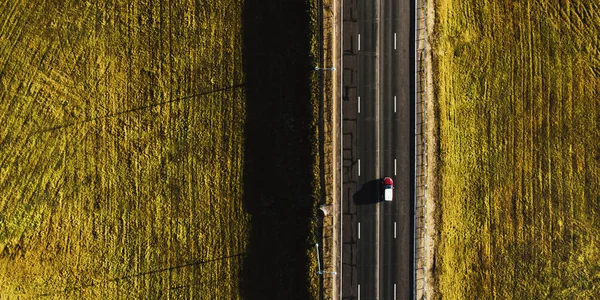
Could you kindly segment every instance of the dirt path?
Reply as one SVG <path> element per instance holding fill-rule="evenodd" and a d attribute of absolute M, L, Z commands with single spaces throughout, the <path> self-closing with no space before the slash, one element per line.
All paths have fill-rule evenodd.
<path fill-rule="evenodd" d="M 424 0 L 426 6 L 425 11 L 425 27 L 426 31 L 425 48 L 425 75 L 426 99 L 428 99 L 428 103 L 426 107 L 427 124 L 429 124 L 425 133 L 426 134 L 427 150 L 426 181 L 428 192 L 425 204 L 427 208 L 425 216 L 425 232 L 424 243 L 427 250 L 424 254 L 424 267 L 427 278 L 425 282 L 424 290 L 427 299 L 436 299 L 436 280 L 434 276 L 435 272 L 435 250 L 437 238 L 436 229 L 436 205 L 439 193 L 438 188 L 437 156 L 438 142 L 438 129 L 435 111 L 437 110 L 434 89 L 433 76 L 434 72 L 433 63 L 433 53 L 429 39 L 427 37 L 432 37 L 434 32 L 435 16 L 434 3 L 426 0 Z"/>
<path fill-rule="evenodd" d="M 416 76 L 417 95 L 416 114 L 417 112 L 416 127 L 417 140 L 416 151 L 417 170 L 416 187 L 416 235 L 415 239 L 416 277 L 416 299 L 423 299 L 435 298 L 435 283 L 434 272 L 436 232 L 436 220 L 435 216 L 436 210 L 437 185 L 436 170 L 437 129 L 435 115 L 436 106 L 434 96 L 432 50 L 428 39 L 433 35 L 434 15 L 433 3 L 426 0 L 419 0 L 417 4 L 417 48 L 418 68 Z"/>
<path fill-rule="evenodd" d="M 329 213 L 324 217 L 323 228 L 323 269 L 326 271 L 323 276 L 324 299 L 335 299 L 339 298 L 340 261 L 339 252 L 340 212 L 339 210 L 340 204 L 339 186 L 333 183 L 340 182 L 339 173 L 339 133 L 339 91 L 338 87 L 341 73 L 339 66 L 339 50 L 338 38 L 341 20 L 338 13 L 339 5 L 338 0 L 323 0 L 323 67 L 336 67 L 337 71 L 323 71 L 324 78 L 323 91 L 324 131 L 323 150 L 325 172 L 321 172 L 326 188 L 324 209 Z M 335 275 L 328 272 L 337 272 Z"/>

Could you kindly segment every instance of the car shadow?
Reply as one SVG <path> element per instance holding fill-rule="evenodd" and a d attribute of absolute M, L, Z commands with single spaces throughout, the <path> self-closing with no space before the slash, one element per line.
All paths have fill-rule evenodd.
<path fill-rule="evenodd" d="M 373 204 L 382 201 L 381 196 L 381 182 L 380 178 L 375 180 L 372 180 L 365 183 L 363 185 L 353 196 L 353 200 L 356 205 L 364 205 Z"/>

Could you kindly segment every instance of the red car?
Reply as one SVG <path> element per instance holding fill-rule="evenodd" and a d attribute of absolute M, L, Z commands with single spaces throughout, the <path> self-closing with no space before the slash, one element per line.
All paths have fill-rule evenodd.
<path fill-rule="evenodd" d="M 389 177 L 385 177 L 382 181 L 383 192 L 384 200 L 387 201 L 392 201 L 393 199 L 393 191 L 394 189 L 393 184 L 393 180 Z"/>

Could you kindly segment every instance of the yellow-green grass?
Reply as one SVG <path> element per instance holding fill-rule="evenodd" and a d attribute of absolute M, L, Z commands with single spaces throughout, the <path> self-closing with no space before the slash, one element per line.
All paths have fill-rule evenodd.
<path fill-rule="evenodd" d="M 440 196 L 439 203 L 439 246 L 436 250 L 435 274 L 438 280 L 437 295 L 447 299 L 545 299 L 591 299 L 600 297 L 600 101 L 599 95 L 600 5 L 597 1 L 546 1 L 440 0 L 435 3 L 436 17 L 434 44 L 437 99 L 438 103 Z"/>
<path fill-rule="evenodd" d="M 242 55 L 242 3 L 230 0 L 182 1 L 22 1 L 0 2 L 0 221 L 0 295 L 11 298 L 45 295 L 74 298 L 117 298 L 202 297 L 206 299 L 241 299 L 239 280 L 249 227 L 249 217 L 242 206 L 243 186 L 245 99 Z"/>

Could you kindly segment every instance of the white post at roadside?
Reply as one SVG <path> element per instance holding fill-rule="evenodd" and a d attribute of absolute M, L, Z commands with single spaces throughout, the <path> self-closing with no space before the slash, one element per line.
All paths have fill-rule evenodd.
<path fill-rule="evenodd" d="M 328 273 L 334 275 L 338 274 L 336 273 L 338 272 L 333 272 L 321 270 L 320 258 L 319 249 L 319 244 L 317 243 L 315 244 L 317 253 L 318 267 L 318 274 L 321 275 L 324 273 Z"/>
<path fill-rule="evenodd" d="M 317 243 L 315 244 L 316 248 L 317 255 L 318 267 L 318 272 L 316 273 L 320 274 L 324 274 L 323 273 L 321 269 L 320 259 L 319 250 L 319 244 Z"/>

